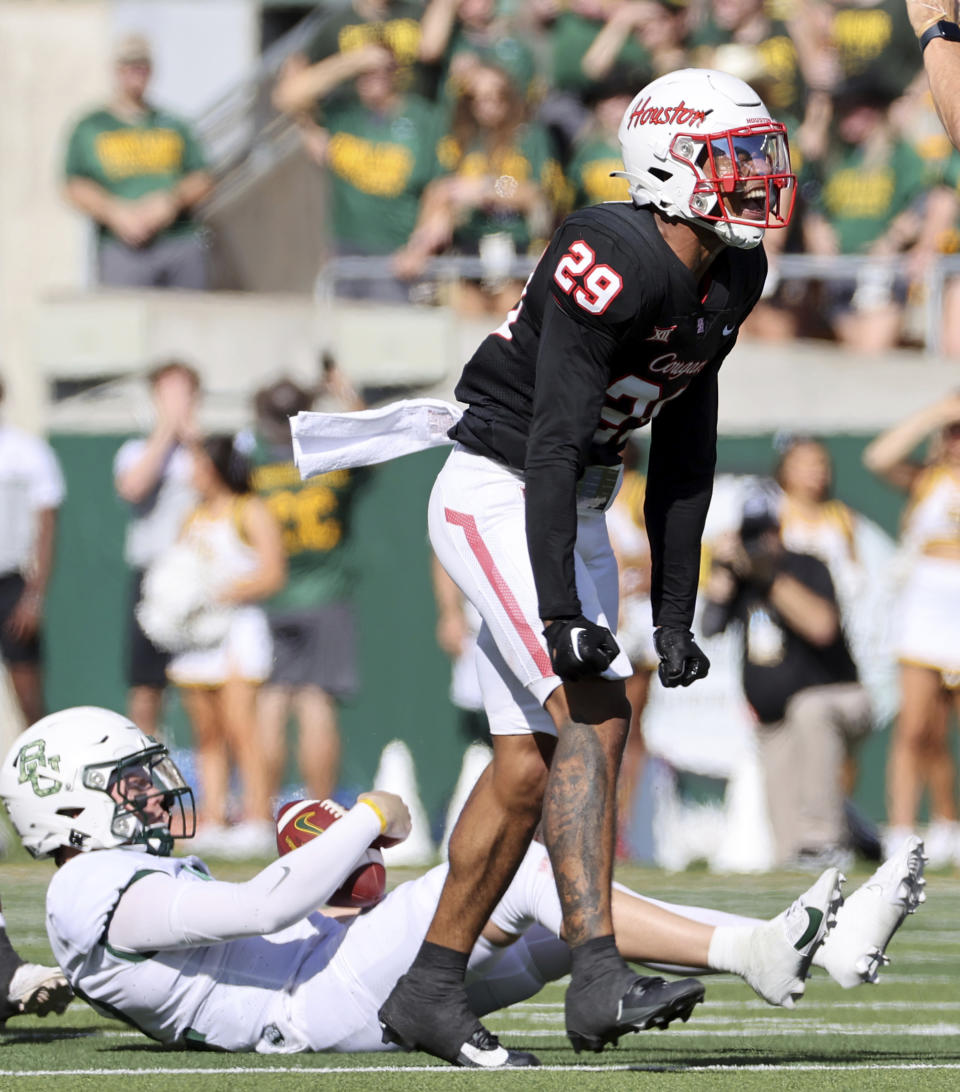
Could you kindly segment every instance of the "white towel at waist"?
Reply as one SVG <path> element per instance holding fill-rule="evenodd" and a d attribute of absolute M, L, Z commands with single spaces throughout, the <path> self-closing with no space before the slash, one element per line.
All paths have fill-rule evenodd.
<path fill-rule="evenodd" d="M 290 420 L 295 463 L 304 479 L 335 470 L 375 464 L 433 447 L 452 444 L 446 433 L 460 419 L 463 411 L 457 406 L 439 399 L 417 398 L 396 402 L 374 409 L 343 413 L 300 412 Z"/>

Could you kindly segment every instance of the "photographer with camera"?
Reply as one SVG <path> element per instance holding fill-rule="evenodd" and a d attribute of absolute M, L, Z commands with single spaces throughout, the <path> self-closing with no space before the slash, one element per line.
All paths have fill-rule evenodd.
<path fill-rule="evenodd" d="M 705 636 L 721 632 L 734 620 L 741 622 L 743 637 L 743 691 L 757 718 L 757 738 L 778 865 L 840 864 L 850 857 L 843 807 L 843 760 L 870 730 L 870 707 L 841 628 L 836 594 L 827 567 L 813 556 L 786 550 L 780 540 L 779 521 L 771 498 L 762 495 L 747 499 L 739 532 L 716 541 L 702 624 Z"/>

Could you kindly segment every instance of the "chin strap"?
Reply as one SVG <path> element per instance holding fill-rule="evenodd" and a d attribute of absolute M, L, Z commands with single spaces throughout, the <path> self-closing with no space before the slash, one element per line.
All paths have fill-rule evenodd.
<path fill-rule="evenodd" d="M 741 249 L 752 249 L 756 247 L 763 241 L 765 228 L 723 221 L 714 221 L 703 221 L 713 228 L 718 237 L 728 245 Z"/>

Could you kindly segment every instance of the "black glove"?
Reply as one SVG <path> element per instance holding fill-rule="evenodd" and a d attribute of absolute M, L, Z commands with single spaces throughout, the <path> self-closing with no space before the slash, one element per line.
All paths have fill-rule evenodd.
<path fill-rule="evenodd" d="M 654 631 L 654 644 L 660 659 L 658 674 L 663 687 L 689 686 L 693 681 L 707 676 L 710 665 L 709 659 L 696 644 L 690 631 L 674 627 L 660 627 Z"/>
<path fill-rule="evenodd" d="M 580 615 L 571 619 L 561 619 L 550 622 L 543 631 L 547 644 L 553 669 L 560 678 L 571 681 L 601 674 L 617 656 L 619 648 L 611 632 Z"/>

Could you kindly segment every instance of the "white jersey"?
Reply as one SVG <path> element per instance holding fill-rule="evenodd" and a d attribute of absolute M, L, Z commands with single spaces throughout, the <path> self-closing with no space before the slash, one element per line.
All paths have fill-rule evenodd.
<path fill-rule="evenodd" d="M 124 556 L 127 564 L 136 569 L 144 569 L 174 542 L 185 520 L 198 500 L 192 484 L 192 457 L 187 447 L 177 445 L 168 454 L 164 461 L 159 479 L 153 490 L 141 501 L 131 505 L 131 517 L 126 533 Z M 147 443 L 145 437 L 127 440 L 120 448 L 114 459 L 113 471 L 115 479 L 140 460 Z"/>
<path fill-rule="evenodd" d="M 52 448 L 41 438 L 10 426 L 0 425 L 0 529 L 0 576 L 22 571 L 30 563 L 34 540 L 36 515 L 39 511 L 59 508 L 65 493 L 63 476 Z"/>
<path fill-rule="evenodd" d="M 107 939 L 112 915 L 122 894 L 145 875 L 163 871 L 186 886 L 211 879 L 200 858 L 158 858 L 131 847 L 80 854 L 65 864 L 54 876 L 47 892 L 47 931 L 55 957 L 75 992 L 105 1014 L 123 1019 L 159 1042 L 184 1046 L 204 1044 L 229 1051 L 287 1052 L 311 1049 L 304 1036 L 291 1024 L 291 999 L 305 965 L 315 975 L 336 951 L 346 926 L 316 913 L 280 932 L 201 946 L 177 948 L 154 953 L 124 953 L 112 948 Z"/>

